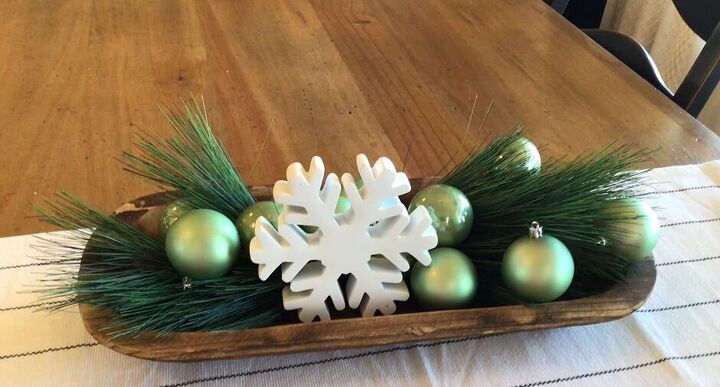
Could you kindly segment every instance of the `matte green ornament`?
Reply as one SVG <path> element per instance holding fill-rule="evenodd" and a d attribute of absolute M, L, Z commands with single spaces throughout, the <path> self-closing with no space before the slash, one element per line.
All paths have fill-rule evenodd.
<path fill-rule="evenodd" d="M 257 219 L 261 216 L 265 217 L 273 226 L 277 228 L 278 216 L 283 206 L 272 201 L 258 201 L 243 211 L 235 223 L 240 236 L 241 241 L 243 245 L 248 246 L 250 242 L 255 235 L 255 226 Z"/>
<path fill-rule="evenodd" d="M 168 204 L 166 208 L 161 215 L 159 227 L 161 235 L 165 236 L 170 226 L 174 223 L 181 217 L 193 209 L 186 202 L 181 199 L 172 202 Z"/>
<path fill-rule="evenodd" d="M 168 258 L 173 267 L 182 274 L 197 280 L 217 278 L 222 276 L 229 271 L 237 258 L 240 245 L 240 239 L 237 229 L 231 220 L 217 211 L 205 209 L 197 209 L 189 212 L 175 222 L 168 231 L 165 243 L 165 247 Z"/>
<path fill-rule="evenodd" d="M 505 284 L 518 296 L 525 300 L 533 302 L 548 302 L 560 297 L 570 287 L 574 274 L 574 263 L 571 253 L 563 243 L 552 236 L 542 235 L 542 228 L 537 222 L 533 222 L 530 228 L 530 234 L 515 241 L 508 247 L 504 254 L 501 271 Z"/>
<path fill-rule="evenodd" d="M 524 137 L 520 137 L 508 147 L 507 151 L 499 157 L 498 162 L 505 166 L 505 163 L 514 163 L 521 167 L 530 171 L 538 171 L 541 167 L 541 156 L 536 146 L 528 139 Z"/>
<path fill-rule="evenodd" d="M 453 248 L 441 247 L 430 251 L 432 260 L 430 265 L 426 266 L 416 262 L 412 270 L 410 283 L 415 300 L 424 308 L 437 310 L 458 308 L 468 305 L 474 298 L 477 291 L 478 282 L 476 268 L 472 261 L 462 252 Z"/>
<path fill-rule="evenodd" d="M 612 204 L 608 209 L 606 213 L 614 218 L 621 218 L 625 220 L 616 221 L 610 231 L 608 239 L 608 244 L 621 255 L 632 260 L 642 260 L 650 256 L 660 237 L 660 224 L 657 216 L 650 206 L 645 203 L 634 198 L 624 199 Z"/>
<path fill-rule="evenodd" d="M 473 222 L 473 209 L 468 199 L 461 191 L 454 187 L 447 185 L 438 184 L 425 187 L 416 194 L 409 205 L 408 211 L 412 212 L 417 206 L 421 205 L 425 206 L 431 217 L 433 226 L 437 232 L 438 240 L 438 246 L 456 246 L 467 238 L 471 231 Z"/>

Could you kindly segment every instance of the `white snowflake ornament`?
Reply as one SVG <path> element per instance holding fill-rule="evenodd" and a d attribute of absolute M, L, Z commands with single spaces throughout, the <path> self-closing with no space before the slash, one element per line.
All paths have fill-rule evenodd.
<path fill-rule="evenodd" d="M 372 166 L 363 154 L 357 156 L 358 170 L 364 184 L 359 190 L 352 175 L 346 172 L 342 177 L 342 185 L 351 204 L 350 211 L 336 215 L 335 210 L 341 191 L 341 185 L 336 174 L 330 173 L 322 186 L 325 169 L 320 157 L 313 157 L 308 172 L 297 162 L 287 168 L 287 179 L 276 182 L 273 191 L 274 200 L 283 205 L 278 221 L 277 231 L 265 218 L 259 218 L 256 224 L 255 235 L 250 244 L 250 259 L 257 264 L 260 279 L 265 280 L 281 265 L 282 280 L 290 285 L 283 290 L 283 303 L 286 310 L 297 310 L 301 321 L 310 322 L 316 319 L 330 320 L 330 309 L 326 302 L 329 297 L 336 310 L 343 310 L 346 304 L 345 297 L 338 281 L 341 275 L 350 274 L 346 286 L 347 304 L 353 309 L 359 307 L 363 316 L 373 316 L 378 310 L 383 314 L 393 314 L 396 309 L 395 301 L 405 301 L 410 297 L 401 273 L 411 268 L 406 255 L 410 255 L 426 266 L 431 262 L 429 251 L 437 245 L 437 236 L 428 213 L 424 206 L 418 206 L 410 215 L 398 196 L 409 192 L 411 188 L 406 174 L 397 171 L 389 158 L 382 157 Z M 305 232 L 300 226 L 314 226 L 318 229 L 311 233 Z"/>

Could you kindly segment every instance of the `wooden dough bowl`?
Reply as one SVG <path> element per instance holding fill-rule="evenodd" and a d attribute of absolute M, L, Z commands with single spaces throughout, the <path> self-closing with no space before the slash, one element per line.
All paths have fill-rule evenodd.
<path fill-rule="evenodd" d="M 120 353 L 140 358 L 164 361 L 195 361 L 290 353 L 294 352 L 330 350 L 377 346 L 413 342 L 428 342 L 456 338 L 600 323 L 618 319 L 628 315 L 643 305 L 653 288 L 657 276 L 653 260 L 649 259 L 634 264 L 624 282 L 614 284 L 601 293 L 584 298 L 559 301 L 530 306 L 519 305 L 425 312 L 406 308 L 410 311 L 388 316 L 343 318 L 330 321 L 309 323 L 292 323 L 267 327 L 225 332 L 190 332 L 169 334 L 158 338 L 153 333 L 131 338 L 112 339 L 101 329 L 115 318 L 107 311 L 82 303 L 80 309 L 87 330 L 100 343 Z M 158 218 L 168 201 L 168 197 L 161 192 L 123 204 L 113 215 L 149 233 L 157 233 Z M 256 186 L 251 189 L 257 200 L 271 200 L 272 186 Z M 430 179 L 410 179 L 414 190 L 429 183 Z M 402 199 L 412 197 L 412 192 Z"/>

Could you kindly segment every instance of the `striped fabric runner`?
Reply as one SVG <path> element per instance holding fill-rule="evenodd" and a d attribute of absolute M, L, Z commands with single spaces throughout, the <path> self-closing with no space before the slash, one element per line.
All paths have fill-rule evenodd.
<path fill-rule="evenodd" d="M 150 362 L 120 355 L 98 344 L 87 334 L 77 310 L 49 315 L 32 311 L 40 305 L 34 296 L 25 292 L 39 278 L 45 267 L 30 259 L 32 236 L 0 238 L 0 385 L 162 385 L 166 386 L 269 385 L 502 385 L 513 386 L 574 385 L 718 385 L 720 381 L 720 161 L 699 165 L 663 168 L 652 171 L 652 183 L 643 199 L 658 209 L 661 220 L 663 236 L 655 252 L 658 279 L 653 293 L 645 306 L 635 314 L 616 322 L 543 331 L 463 338 L 441 342 L 345 351 L 324 352 L 183 364 Z"/>

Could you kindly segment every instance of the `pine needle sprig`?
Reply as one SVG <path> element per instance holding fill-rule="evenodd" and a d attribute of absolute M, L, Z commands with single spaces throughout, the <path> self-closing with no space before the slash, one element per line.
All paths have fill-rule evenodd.
<path fill-rule="evenodd" d="M 138 156 L 125 151 L 121 159 L 125 169 L 131 173 L 151 181 L 165 190 L 175 191 L 177 197 L 182 197 L 191 207 L 217 210 L 235 221 L 242 211 L 254 203 L 253 197 L 231 160 L 227 151 L 214 135 L 208 120 L 203 101 L 201 107 L 194 98 L 189 102 L 182 102 L 182 106 L 172 111 L 165 109 L 163 112 L 174 131 L 175 136 L 168 139 L 161 139 L 149 133 L 137 136 L 136 144 L 140 152 Z"/>
<path fill-rule="evenodd" d="M 61 193 L 56 200 L 46 200 L 45 207 L 34 207 L 42 220 L 68 231 L 40 236 L 34 246 L 42 261 L 52 263 L 37 290 L 50 311 L 63 309 L 75 304 L 84 303 L 108 310 L 117 318 L 115 323 L 104 328 L 115 337 L 133 336 L 152 331 L 158 335 L 181 331 L 214 331 L 251 328 L 277 323 L 284 316 L 280 300 L 283 283 L 272 278 L 266 282 L 259 281 L 255 267 L 238 266 L 227 275 L 217 279 L 192 281 L 192 290 L 183 290 L 183 277 L 172 267 L 167 259 L 162 241 L 92 207 L 71 194 Z"/>
<path fill-rule="evenodd" d="M 104 327 L 114 337 L 133 336 L 149 332 L 159 335 L 175 332 L 233 330 L 271 325 L 286 317 L 280 301 L 283 283 L 276 278 L 261 282 L 253 265 L 239 264 L 223 277 L 209 280 L 194 280 L 190 290 L 183 289 L 183 276 L 172 267 L 166 255 L 163 241 L 91 206 L 71 194 L 61 193 L 55 200 L 46 200 L 44 207 L 34 208 L 42 220 L 67 231 L 39 237 L 34 247 L 49 269 L 40 282 L 39 292 L 47 310 L 60 310 L 72 305 L 83 303 L 107 310 L 117 322 Z M 147 133 L 137 137 L 138 155 L 123 153 L 122 161 L 126 170 L 172 192 L 167 195 L 185 200 L 191 207 L 214 209 L 234 220 L 255 200 L 232 163 L 225 148 L 214 136 L 204 108 L 193 99 L 175 110 L 163 112 L 174 130 L 174 137 L 165 140 Z"/>
<path fill-rule="evenodd" d="M 45 199 L 45 207 L 33 206 L 41 221 L 67 230 L 60 235 L 52 234 L 37 237 L 39 244 L 35 247 L 38 252 L 45 256 L 49 256 L 52 263 L 78 264 L 83 252 L 87 250 L 88 254 L 100 257 L 112 257 L 116 256 L 133 257 L 147 265 L 161 265 L 166 263 L 163 242 L 152 236 L 139 231 L 135 228 L 90 206 L 79 198 L 65 191 L 57 195 L 56 200 Z M 103 270 L 113 269 L 113 260 L 103 260 L 99 261 Z M 93 268 L 89 267 L 91 274 Z"/>
<path fill-rule="evenodd" d="M 165 253 L 163 241 L 92 207 L 73 195 L 62 193 L 54 200 L 48 200 L 44 208 L 35 208 L 42 220 L 68 231 L 40 237 L 35 247 L 51 268 L 41 281 L 40 292 L 48 310 L 59 310 L 81 302 L 108 310 L 116 319 L 104 329 L 114 337 L 135 336 L 149 332 L 162 335 L 174 332 L 234 330 L 272 325 L 284 321 L 287 316 L 280 301 L 284 284 L 275 276 L 264 282 L 259 280 L 255 266 L 239 264 L 228 274 L 220 278 L 193 282 L 191 289 L 183 289 L 183 277 L 171 266 Z M 605 210 L 615 201 L 634 196 L 642 184 L 643 171 L 632 171 L 632 167 L 648 154 L 629 146 L 610 146 L 598 153 L 582 155 L 574 160 L 548 160 L 538 173 L 511 166 L 526 164 L 522 153 L 511 151 L 523 135 L 520 127 L 482 148 L 476 148 L 443 179 L 444 183 L 457 187 L 467 195 L 474 208 L 475 220 L 471 236 L 460 248 L 472 257 L 479 269 L 484 304 L 518 303 L 503 286 L 499 270 L 502 253 L 512 241 L 525 234 L 531 221 L 539 221 L 548 233 L 562 240 L 572 252 L 576 265 L 576 274 L 568 298 L 592 289 L 598 279 L 616 281 L 623 277 L 629 262 L 612 252 L 612 243 L 618 230 L 615 226 L 620 219 Z M 126 170 L 172 192 L 172 197 L 184 199 L 191 207 L 214 209 L 234 220 L 255 200 L 231 161 L 225 148 L 214 136 L 204 108 L 194 100 L 173 111 L 164 111 L 174 131 L 174 137 L 163 140 L 149 133 L 137 137 L 138 155 L 123 152 L 122 161 Z"/>
<path fill-rule="evenodd" d="M 76 303 L 92 302 L 96 295 L 89 291 L 85 280 L 101 281 L 107 273 L 126 270 L 129 263 L 156 266 L 166 261 L 163 244 L 160 240 L 141 232 L 129 225 L 90 206 L 72 194 L 63 192 L 58 194 L 55 200 L 45 199 L 45 207 L 33 206 L 34 210 L 39 215 L 40 220 L 66 230 L 61 233 L 54 233 L 37 237 L 33 247 L 39 255 L 38 259 L 50 264 L 47 275 L 40 282 L 44 285 L 40 290 L 43 299 L 63 302 L 53 303 L 48 309 L 61 309 Z M 85 279 L 79 282 L 79 266 L 84 253 L 92 259 L 83 268 Z"/>
<path fill-rule="evenodd" d="M 595 283 L 599 280 L 619 281 L 624 277 L 629 261 L 613 252 L 612 243 L 618 230 L 616 223 L 628 220 L 607 212 L 608 207 L 616 201 L 636 195 L 643 184 L 643 177 L 646 171 L 632 169 L 648 155 L 647 151 L 637 149 L 631 145 L 611 145 L 596 153 L 585 153 L 572 160 L 552 159 L 545 161 L 540 171 L 529 171 L 518 166 L 526 165 L 525 153 L 513 151 L 523 136 L 522 128 L 517 127 L 510 133 L 497 139 L 482 149 L 475 149 L 441 181 L 446 184 L 454 186 L 465 193 L 474 208 L 474 223 L 471 235 L 461 248 L 471 254 L 476 261 L 499 262 L 505 249 L 516 239 L 526 234 L 531 222 L 538 221 L 547 233 L 563 241 L 572 252 L 576 266 L 575 285 Z"/>

